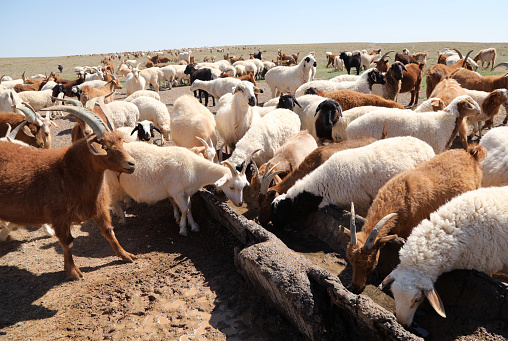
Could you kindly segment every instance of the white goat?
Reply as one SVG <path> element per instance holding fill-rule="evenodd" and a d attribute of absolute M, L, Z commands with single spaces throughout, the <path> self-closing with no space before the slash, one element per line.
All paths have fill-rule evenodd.
<path fill-rule="evenodd" d="M 255 94 L 259 93 L 259 89 L 255 87 L 252 83 L 244 81 L 240 81 L 233 88 L 232 94 L 225 94 L 219 101 L 216 116 L 216 121 L 218 133 L 224 140 L 224 144 L 230 148 L 234 148 L 236 144 L 244 135 L 254 122 L 259 119 L 259 114 L 253 107 L 255 104 Z"/>
<path fill-rule="evenodd" d="M 195 80 L 192 84 L 190 88 L 191 91 L 199 90 L 203 90 L 207 92 L 214 97 L 216 101 L 219 101 L 221 97 L 226 94 L 231 93 L 233 87 L 239 84 L 241 80 L 235 78 L 229 77 L 224 78 L 220 78 L 209 81 Z"/>
<path fill-rule="evenodd" d="M 429 219 L 423 220 L 413 231 L 400 251 L 400 263 L 382 283 L 381 288 L 390 284 L 395 301 L 397 321 L 407 328 L 411 325 L 415 312 L 422 301 L 427 297 L 431 305 L 440 316 L 446 317 L 443 305 L 434 287 L 435 282 L 441 274 L 457 269 L 473 269 L 491 274 L 498 271 L 508 272 L 508 208 L 506 204 L 508 200 L 508 187 L 498 187 L 482 188 L 468 192 L 456 197 L 431 214 Z"/>
<path fill-rule="evenodd" d="M 146 83 L 148 84 L 148 83 L 152 85 L 157 93 L 159 92 L 159 82 L 161 82 L 165 79 L 164 72 L 158 67 L 152 67 L 140 71 L 139 74 L 144 78 Z"/>
<path fill-rule="evenodd" d="M 129 127 L 133 128 L 139 120 L 140 113 L 138 107 L 134 104 L 129 102 L 123 101 L 114 101 L 104 105 L 109 109 L 109 118 L 115 128 L 124 127 Z"/>
<path fill-rule="evenodd" d="M 180 224 L 180 235 L 188 235 L 187 218 L 193 232 L 199 231 L 199 226 L 195 223 L 191 213 L 190 197 L 205 185 L 214 184 L 221 189 L 235 205 L 239 206 L 243 205 L 243 188 L 248 184 L 245 174 L 245 170 L 239 174 L 227 161 L 226 166 L 218 165 L 204 159 L 185 148 L 173 146 L 163 148 L 140 142 L 131 142 L 124 146 L 129 155 L 133 157 L 136 162 L 136 170 L 128 176 L 119 175 L 115 172 L 105 171 L 105 180 L 110 190 L 112 205 L 124 222 L 125 217 L 119 204 L 129 197 L 139 202 L 152 203 L 168 198 L 172 199 L 175 220 Z"/>
<path fill-rule="evenodd" d="M 508 126 L 502 126 L 501 127 L 497 127 L 490 130 L 482 137 L 479 144 L 487 149 L 487 155 L 482 164 L 483 177 L 482 180 L 482 187 L 497 186 L 504 186 L 508 185 Z"/>
<path fill-rule="evenodd" d="M 131 72 L 127 75 L 127 78 L 125 82 L 126 94 L 128 96 L 138 90 L 144 90 L 146 83 L 145 79 L 144 78 L 140 76 L 140 72 L 137 67 L 133 68 Z"/>
<path fill-rule="evenodd" d="M 278 66 L 271 69 L 265 74 L 265 79 L 271 90 L 271 98 L 277 97 L 282 93 L 288 93 L 295 94 L 296 90 L 303 84 L 312 81 L 317 63 L 313 55 L 309 54 L 301 60 L 299 64 L 295 66 Z"/>

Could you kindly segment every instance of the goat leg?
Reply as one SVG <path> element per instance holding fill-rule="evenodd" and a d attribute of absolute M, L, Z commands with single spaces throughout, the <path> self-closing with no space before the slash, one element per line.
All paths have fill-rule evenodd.
<path fill-rule="evenodd" d="M 117 240 L 114 232 L 114 228 L 111 224 L 110 216 L 108 209 L 104 212 L 99 212 L 93 219 L 94 221 L 100 229 L 102 234 L 108 241 L 114 250 L 116 255 L 120 257 L 123 261 L 128 262 L 132 262 L 137 257 L 133 254 L 129 253 L 124 250 Z"/>
<path fill-rule="evenodd" d="M 52 225 L 55 229 L 55 233 L 63 250 L 64 260 L 64 268 L 67 274 L 67 280 L 77 280 L 82 279 L 83 275 L 79 268 L 74 264 L 72 253 L 73 247 L 73 243 L 74 239 L 71 234 L 70 229 L 70 224 L 66 223 L 57 223 Z"/>

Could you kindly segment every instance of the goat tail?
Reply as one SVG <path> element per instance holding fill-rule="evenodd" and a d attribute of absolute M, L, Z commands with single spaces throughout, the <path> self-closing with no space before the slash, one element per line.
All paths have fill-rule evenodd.
<path fill-rule="evenodd" d="M 384 121 L 382 121 L 383 127 L 382 132 L 381 139 L 386 139 L 388 134 L 387 132 L 386 125 Z"/>
<path fill-rule="evenodd" d="M 487 149 L 485 147 L 481 146 L 476 143 L 473 143 L 468 146 L 467 151 L 477 162 L 480 162 L 485 158 L 487 153 Z"/>

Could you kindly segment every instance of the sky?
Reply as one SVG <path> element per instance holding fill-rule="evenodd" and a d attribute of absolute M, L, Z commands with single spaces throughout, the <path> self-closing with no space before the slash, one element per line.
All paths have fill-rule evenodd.
<path fill-rule="evenodd" d="M 420 1 L 350 1 L 319 0 L 269 1 L 261 0 L 217 1 L 159 1 L 155 0 L 143 1 L 88 1 L 0 0 L 0 7 L 3 36 L 0 46 L 0 57 L 44 57 L 82 54 L 153 50 L 210 46 L 288 44 L 360 42 L 387 43 L 438 41 L 469 42 L 508 42 L 508 31 L 506 27 L 506 0 Z"/>

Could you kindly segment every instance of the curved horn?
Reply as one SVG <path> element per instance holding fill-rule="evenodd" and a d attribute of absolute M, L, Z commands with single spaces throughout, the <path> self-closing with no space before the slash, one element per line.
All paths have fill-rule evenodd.
<path fill-rule="evenodd" d="M 203 139 L 201 137 L 195 136 L 196 138 L 197 139 L 202 142 L 203 145 L 208 148 L 210 147 L 207 142 Z"/>
<path fill-rule="evenodd" d="M 42 116 L 34 110 L 34 108 L 27 102 L 22 102 L 23 106 L 24 105 L 29 109 L 30 109 L 35 116 L 42 121 L 44 120 Z"/>
<path fill-rule="evenodd" d="M 24 71 L 22 75 L 23 82 L 25 82 L 26 78 L 25 80 L 25 72 L 27 71 Z"/>
<path fill-rule="evenodd" d="M 277 175 L 286 171 L 284 170 L 274 171 L 274 169 L 278 166 L 279 162 L 271 168 L 270 167 L 270 162 L 269 162 L 266 167 L 266 171 L 262 178 L 261 183 L 260 194 L 266 195 L 270 186 L 270 184 L 273 178 Z"/>
<path fill-rule="evenodd" d="M 464 57 L 464 62 L 466 62 L 467 61 L 469 56 L 473 51 L 474 50 L 470 50 L 467 54 L 465 58 Z"/>
<path fill-rule="evenodd" d="M 22 123 L 18 125 L 15 129 L 10 132 L 10 134 L 9 135 L 9 130 L 6 134 L 7 139 L 9 139 L 14 140 L 18 133 L 21 128 L 24 127 L 27 122 L 28 121 L 23 121 Z M 8 123 L 9 128 L 10 130 L 10 126 Z"/>
<path fill-rule="evenodd" d="M 356 229 L 356 222 L 355 215 L 354 204 L 355 203 L 351 202 L 351 209 L 350 228 L 350 241 L 352 245 L 356 245 L 357 244 Z"/>
<path fill-rule="evenodd" d="M 261 150 L 262 149 L 258 148 L 250 153 L 246 159 L 245 163 L 244 164 L 243 168 L 241 172 L 241 174 L 245 174 L 247 167 L 250 162 L 252 158 L 255 153 Z"/>
<path fill-rule="evenodd" d="M 0 78 L 0 85 L 2 81 L 4 76 L 6 75 L 4 73 Z"/>
<path fill-rule="evenodd" d="M 391 50 L 387 52 L 379 59 L 384 60 L 384 58 L 388 56 L 389 53 L 394 52 L 396 51 L 393 50 Z"/>
<path fill-rule="evenodd" d="M 221 164 L 229 168 L 232 173 L 234 176 L 238 175 L 238 171 L 236 169 L 229 161 L 223 161 Z"/>
<path fill-rule="evenodd" d="M 459 54 L 459 58 L 462 59 L 463 57 L 463 56 L 459 50 L 455 49 L 452 50 L 454 50 Z"/>
<path fill-rule="evenodd" d="M 377 292 L 377 290 L 381 290 L 386 287 L 390 285 L 395 279 L 391 276 L 391 272 L 389 275 L 387 275 L 380 285 L 377 287 L 375 292 Z"/>
<path fill-rule="evenodd" d="M 493 67 L 492 70 L 502 65 L 503 66 L 508 67 L 508 62 L 503 62 Z"/>
<path fill-rule="evenodd" d="M 62 106 L 54 106 L 39 110 L 42 111 L 65 111 L 77 117 L 81 118 L 84 122 L 88 124 L 96 135 L 98 137 L 103 137 L 104 133 L 108 129 L 102 119 L 88 109 L 82 107 L 78 107 L 67 105 Z"/>
<path fill-rule="evenodd" d="M 397 213 L 390 213 L 381 219 L 376 225 L 371 232 L 364 246 L 362 247 L 367 250 L 371 250 L 378 235 L 383 226 L 393 217 L 397 216 Z"/>
<path fill-rule="evenodd" d="M 106 122 L 108 127 L 110 131 L 114 131 L 115 130 L 112 123 L 110 119 L 110 116 L 112 116 L 111 110 L 107 106 L 104 102 L 104 98 L 114 93 L 114 91 L 111 93 L 103 97 L 103 96 L 98 97 L 98 102 L 94 105 L 98 105 L 101 110 L 103 111 L 104 115 L 106 118 Z"/>
<path fill-rule="evenodd" d="M 68 102 L 72 105 L 80 107 L 83 107 L 82 103 L 80 101 L 73 99 L 68 99 L 70 98 L 64 99 L 59 98 L 57 97 L 53 97 L 52 95 L 52 99 L 56 101 L 67 102 Z"/>
<path fill-rule="evenodd" d="M 28 123 L 32 123 L 34 122 L 36 117 L 34 113 L 26 107 L 16 107 L 16 109 L 22 112 L 26 117 Z"/>

